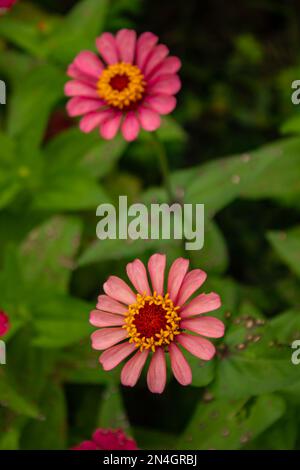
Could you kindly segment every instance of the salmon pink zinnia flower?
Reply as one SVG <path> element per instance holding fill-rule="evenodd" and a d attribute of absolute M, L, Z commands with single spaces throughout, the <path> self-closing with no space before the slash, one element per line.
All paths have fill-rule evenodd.
<path fill-rule="evenodd" d="M 201 294 L 189 301 L 190 298 L 205 281 L 206 273 L 199 269 L 188 271 L 189 261 L 180 257 L 174 261 L 169 271 L 166 291 L 164 287 L 164 275 L 166 263 L 166 256 L 162 254 L 154 254 L 149 258 L 148 266 L 152 287 L 150 288 L 146 268 L 138 258 L 127 265 L 127 273 L 136 293 L 120 278 L 112 276 L 104 283 L 105 294 L 98 297 L 97 309 L 91 312 L 90 323 L 95 326 L 101 328 L 92 334 L 92 347 L 97 350 L 105 350 L 99 358 L 104 370 L 111 370 L 131 354 L 133 355 L 124 366 L 121 373 L 121 381 L 124 386 L 135 386 L 148 357 L 153 352 L 147 375 L 147 381 L 150 391 L 154 393 L 162 393 L 166 383 L 166 364 L 165 353 L 169 352 L 172 371 L 180 385 L 189 385 L 192 380 L 191 368 L 182 352 L 181 347 L 203 360 L 211 360 L 215 353 L 215 346 L 204 337 L 218 338 L 224 335 L 224 325 L 219 319 L 203 314 L 219 308 L 221 304 L 219 296 L 215 293 Z"/>
<path fill-rule="evenodd" d="M 140 128 L 150 131 L 156 130 L 160 125 L 160 115 L 169 114 L 176 107 L 176 100 L 174 96 L 179 90 L 181 86 L 177 72 L 181 65 L 180 60 L 174 56 L 169 56 L 169 49 L 164 44 L 157 44 L 159 38 L 150 32 L 146 32 L 137 37 L 135 30 L 122 29 L 114 36 L 110 33 L 106 32 L 96 39 L 96 45 L 101 57 L 90 51 L 81 51 L 70 65 L 67 72 L 72 79 L 65 85 L 65 95 L 72 97 L 67 105 L 67 110 L 70 116 L 82 116 L 80 123 L 80 129 L 84 132 L 89 132 L 99 126 L 101 136 L 105 139 L 113 139 L 120 127 L 124 138 L 128 141 L 135 140 L 139 133 Z"/>
<path fill-rule="evenodd" d="M 8 316 L 2 311 L 0 311 L 0 336 L 4 336 L 8 331 L 10 327 L 9 320 Z"/>
<path fill-rule="evenodd" d="M 92 436 L 92 440 L 88 441 L 84 441 L 78 445 L 72 448 L 74 450 L 136 450 L 138 449 L 135 441 L 127 437 L 122 430 L 97 429 Z"/>

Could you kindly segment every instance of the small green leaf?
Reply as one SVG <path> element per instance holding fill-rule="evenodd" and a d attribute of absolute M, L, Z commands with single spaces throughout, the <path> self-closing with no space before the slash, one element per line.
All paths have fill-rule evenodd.
<path fill-rule="evenodd" d="M 267 237 L 269 241 L 279 256 L 297 276 L 300 276 L 300 227 L 295 227 L 283 232 L 274 231 L 268 232 Z"/>

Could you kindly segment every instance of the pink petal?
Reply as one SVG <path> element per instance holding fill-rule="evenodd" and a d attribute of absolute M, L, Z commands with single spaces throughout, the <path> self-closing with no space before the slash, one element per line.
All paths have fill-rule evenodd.
<path fill-rule="evenodd" d="M 166 255 L 160 254 L 155 254 L 150 257 L 148 264 L 148 268 L 151 280 L 153 292 L 155 292 L 159 295 L 164 295 L 164 275 L 166 263 Z"/>
<path fill-rule="evenodd" d="M 181 62 L 178 57 L 173 56 L 169 56 L 151 72 L 147 78 L 153 80 L 162 75 L 171 75 L 175 74 L 180 68 L 181 66 Z"/>
<path fill-rule="evenodd" d="M 95 88 L 87 84 L 77 80 L 73 80 L 66 83 L 64 89 L 66 97 L 67 96 L 78 96 L 92 98 L 99 98 L 99 96 Z"/>
<path fill-rule="evenodd" d="M 145 32 L 139 36 L 136 46 L 136 63 L 141 70 L 143 71 L 143 67 L 147 58 L 151 52 L 158 40 L 157 36 L 150 32 Z"/>
<path fill-rule="evenodd" d="M 204 360 L 208 360 L 212 359 L 216 351 L 214 345 L 208 340 L 204 338 L 198 336 L 194 336 L 184 333 L 182 333 L 176 337 L 178 343 L 179 343 L 192 354 L 199 358 Z"/>
<path fill-rule="evenodd" d="M 207 274 L 203 271 L 199 269 L 195 269 L 187 273 L 180 288 L 177 300 L 177 305 L 183 305 L 198 288 L 200 288 L 207 278 Z"/>
<path fill-rule="evenodd" d="M 116 346 L 115 346 L 107 350 L 100 356 L 99 360 L 102 365 L 104 370 L 108 371 L 114 368 L 123 360 L 131 354 L 136 348 L 134 344 L 127 342 Z"/>
<path fill-rule="evenodd" d="M 120 326 L 124 325 L 124 318 L 120 315 L 110 313 L 99 310 L 93 310 L 90 314 L 90 318 L 89 320 L 92 325 L 98 327 Z"/>
<path fill-rule="evenodd" d="M 172 301 L 176 304 L 178 293 L 189 267 L 189 260 L 182 258 L 177 258 L 173 263 L 170 269 L 168 279 L 168 284 L 167 291 Z"/>
<path fill-rule="evenodd" d="M 118 62 L 119 61 L 117 45 L 114 36 L 110 33 L 106 32 L 96 39 L 96 45 L 98 50 L 107 64 L 113 64 Z"/>
<path fill-rule="evenodd" d="M 124 315 L 127 311 L 127 307 L 110 297 L 106 295 L 99 295 L 98 298 L 97 309 L 103 310 L 107 312 Z"/>
<path fill-rule="evenodd" d="M 97 79 L 96 79 L 90 75 L 88 75 L 82 72 L 81 72 L 73 63 L 69 65 L 67 71 L 67 75 L 70 77 L 86 83 L 94 87 L 96 87 L 97 81 Z"/>
<path fill-rule="evenodd" d="M 212 292 L 208 294 L 201 294 L 195 298 L 180 310 L 180 317 L 185 318 L 191 316 L 197 315 L 215 310 L 221 306 L 221 302 L 220 298 L 218 294 Z"/>
<path fill-rule="evenodd" d="M 110 140 L 114 138 L 117 133 L 120 126 L 122 117 L 122 113 L 118 112 L 116 112 L 113 116 L 101 124 L 100 129 L 100 133 L 103 138 L 107 140 Z"/>
<path fill-rule="evenodd" d="M 166 363 L 165 354 L 162 348 L 160 346 L 155 352 L 152 357 L 148 371 L 147 376 L 147 382 L 149 390 L 153 393 L 157 393 L 161 394 L 164 390 L 166 383 Z"/>
<path fill-rule="evenodd" d="M 155 46 L 148 58 L 144 67 L 144 74 L 146 78 L 159 64 L 161 64 L 166 57 L 169 54 L 169 50 L 165 45 L 162 44 Z"/>
<path fill-rule="evenodd" d="M 152 110 L 142 106 L 140 106 L 138 110 L 138 114 L 139 118 L 142 128 L 146 130 L 147 131 L 153 131 L 160 127 L 161 122 L 159 114 Z"/>
<path fill-rule="evenodd" d="M 151 295 L 151 291 L 149 285 L 146 269 L 143 263 L 138 259 L 137 259 L 132 262 L 133 263 L 128 263 L 126 267 L 127 274 L 130 280 L 137 291 L 141 294 Z"/>
<path fill-rule="evenodd" d="M 224 334 L 225 327 L 222 321 L 214 317 L 206 316 L 208 317 L 199 317 L 186 319 L 182 320 L 180 325 L 182 329 L 186 329 L 204 336 L 214 338 L 221 338 Z"/>
<path fill-rule="evenodd" d="M 116 41 L 119 52 L 120 60 L 126 63 L 133 63 L 134 61 L 135 50 L 136 40 L 136 32 L 133 30 L 126 29 L 122 29 L 117 33 L 116 37 Z"/>
<path fill-rule="evenodd" d="M 91 335 L 92 343 L 92 348 L 96 350 L 104 350 L 116 344 L 125 339 L 128 335 L 127 331 L 124 328 L 104 328 L 96 331 Z"/>
<path fill-rule="evenodd" d="M 76 57 L 73 63 L 80 71 L 97 79 L 99 78 L 104 68 L 104 67 L 98 56 L 94 53 L 90 51 L 81 51 Z"/>
<path fill-rule="evenodd" d="M 147 359 L 150 350 L 144 350 L 143 352 L 139 351 L 131 358 L 128 361 L 124 366 L 121 373 L 121 382 L 124 386 L 128 386 L 132 387 L 135 386 L 141 374 L 143 368 Z"/>
<path fill-rule="evenodd" d="M 132 141 L 136 139 L 139 133 L 140 127 L 139 121 L 138 120 L 134 112 L 128 112 L 126 115 L 121 127 L 122 133 L 126 141 Z"/>
<path fill-rule="evenodd" d="M 175 377 L 180 384 L 184 386 L 191 384 L 192 380 L 192 372 L 190 367 L 186 359 L 183 354 L 180 350 L 175 343 L 170 343 L 169 348 L 170 358 L 172 370 Z"/>
<path fill-rule="evenodd" d="M 175 109 L 177 101 L 175 97 L 170 95 L 171 96 L 165 95 L 150 95 L 145 98 L 144 103 L 148 105 L 148 107 L 160 114 L 165 115 L 170 113 Z"/>
<path fill-rule="evenodd" d="M 78 97 L 74 97 L 69 100 L 67 104 L 67 110 L 68 114 L 72 117 L 82 115 L 96 110 L 100 108 L 103 104 L 103 102 L 99 99 L 94 99 Z"/>
<path fill-rule="evenodd" d="M 178 75 L 174 74 L 168 75 L 162 75 L 154 79 L 152 78 L 148 83 L 148 90 L 150 94 L 164 94 L 171 95 L 175 94 L 179 91 L 181 87 L 181 83 Z"/>
<path fill-rule="evenodd" d="M 89 113 L 84 116 L 80 121 L 80 128 L 82 132 L 88 133 L 100 125 L 100 123 L 107 119 L 107 114 L 108 110 L 104 110 L 102 111 L 98 111 Z"/>
<path fill-rule="evenodd" d="M 123 303 L 129 305 L 136 302 L 136 296 L 128 285 L 121 279 L 115 276 L 110 276 L 103 286 L 104 290 L 106 294 L 114 299 Z"/>

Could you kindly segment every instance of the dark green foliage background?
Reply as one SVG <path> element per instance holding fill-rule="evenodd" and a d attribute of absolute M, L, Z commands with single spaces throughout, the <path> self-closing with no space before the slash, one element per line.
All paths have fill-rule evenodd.
<path fill-rule="evenodd" d="M 38 1 L 31 3 L 20 0 L 9 15 L 0 18 L 0 76 L 8 85 L 7 105 L 0 108 L 0 307 L 10 315 L 12 327 L 7 337 L 7 365 L 0 367 L 0 449 L 65 449 L 89 437 L 96 427 L 121 427 L 136 439 L 140 448 L 181 449 L 299 449 L 300 366 L 291 365 L 292 341 L 300 337 L 300 119 L 299 108 L 291 103 L 291 82 L 300 78 L 300 29 L 299 2 L 220 2 L 137 0 Z M 172 175 L 173 190 L 182 202 L 206 204 L 205 246 L 203 250 L 186 252 L 178 242 L 97 242 L 95 209 L 101 202 L 117 202 L 118 194 L 127 194 L 130 202 L 167 201 L 157 162 L 156 149 L 149 134 L 143 133 L 135 144 L 128 145 L 120 138 L 104 143 L 95 132 L 84 136 L 66 115 L 63 91 L 66 67 L 80 49 L 94 49 L 94 38 L 104 30 L 115 31 L 122 27 L 133 27 L 139 32 L 149 30 L 155 32 L 183 62 L 181 73 L 183 84 L 176 112 L 165 120 L 158 134 L 167 149 Z M 194 378 L 192 387 L 182 388 L 170 377 L 166 391 L 162 396 L 151 395 L 146 389 L 144 376 L 134 390 L 119 386 L 119 370 L 105 373 L 98 367 L 97 353 L 90 349 L 88 317 L 107 274 L 123 275 L 126 263 L 136 257 L 146 260 L 153 251 L 167 251 L 169 263 L 177 256 L 189 256 L 192 267 L 200 267 L 210 274 L 204 290 L 220 292 L 224 306 L 217 314 L 227 325 L 225 340 L 219 340 L 217 357 L 206 365 L 190 356 Z"/>

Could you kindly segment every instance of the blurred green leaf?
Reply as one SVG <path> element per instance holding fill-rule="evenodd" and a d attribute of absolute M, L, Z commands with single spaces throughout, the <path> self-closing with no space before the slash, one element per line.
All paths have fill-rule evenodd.
<path fill-rule="evenodd" d="M 286 231 L 272 231 L 267 234 L 267 238 L 283 262 L 287 264 L 290 269 L 298 276 L 300 276 L 300 227 L 294 227 Z"/>
<path fill-rule="evenodd" d="M 5 372 L 4 368 L 9 366 L 1 366 L 0 373 L 0 401 L 2 405 L 11 409 L 17 413 L 25 415 L 29 417 L 37 418 L 40 416 L 40 412 L 35 404 L 27 400 L 23 395 L 22 391 L 17 388 L 17 386 Z M 7 357 L 7 361 L 9 361 L 9 357 Z"/>
<path fill-rule="evenodd" d="M 30 420 L 25 427 L 22 433 L 21 442 L 22 449 L 29 450 L 55 450 L 64 449 L 66 446 L 66 423 L 67 415 L 64 391 L 60 385 L 50 380 L 45 388 L 40 401 L 40 409 L 43 417 L 38 421 L 34 421 Z"/>
<path fill-rule="evenodd" d="M 221 399 L 206 403 L 200 403 L 197 408 L 189 425 L 178 443 L 178 448 L 183 449 L 190 449 L 207 450 L 211 449 L 222 450 L 238 449 L 242 447 L 268 428 L 284 414 L 285 410 L 285 402 L 281 397 L 274 395 L 264 395 L 251 402 L 247 403 L 247 400 L 234 402 Z"/>
<path fill-rule="evenodd" d="M 21 247 L 23 274 L 27 282 L 44 288 L 49 286 L 54 290 L 60 292 L 66 291 L 71 273 L 74 266 L 73 256 L 76 254 L 80 241 L 82 225 L 79 219 L 57 216 L 31 231 Z"/>
<path fill-rule="evenodd" d="M 106 388 L 104 392 L 100 407 L 98 418 L 98 424 L 100 428 L 116 429 L 120 428 L 124 430 L 128 428 L 129 424 L 128 420 L 124 406 L 122 397 L 120 389 L 117 385 L 113 384 L 109 384 Z"/>

